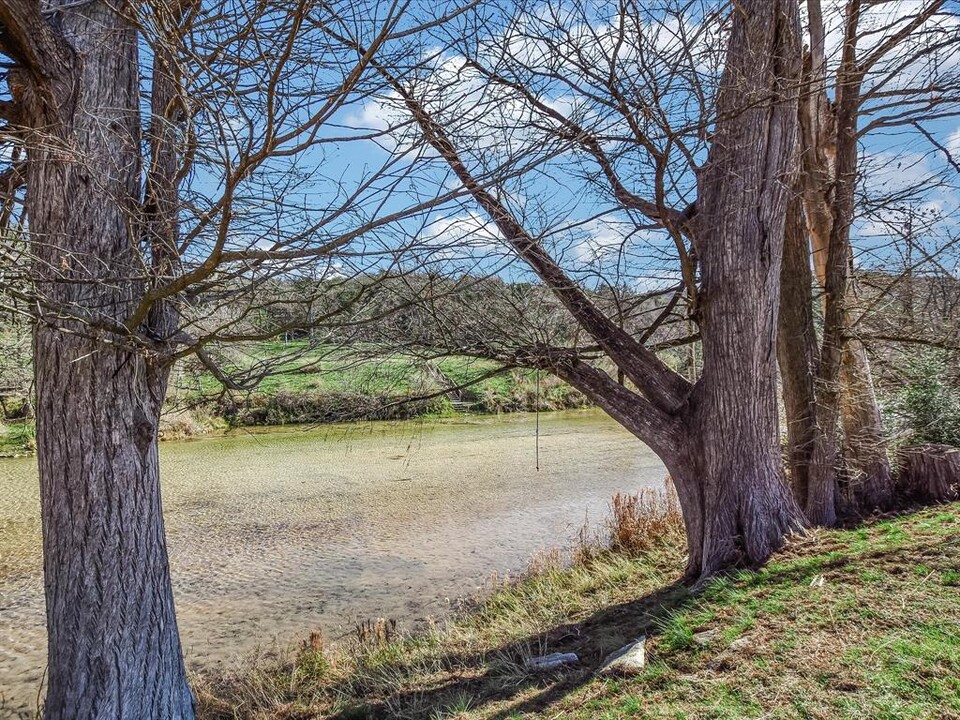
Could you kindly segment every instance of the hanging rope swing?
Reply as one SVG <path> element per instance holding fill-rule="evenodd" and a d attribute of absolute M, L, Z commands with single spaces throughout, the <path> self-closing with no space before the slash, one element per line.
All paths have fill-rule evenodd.
<path fill-rule="evenodd" d="M 540 389 L 541 371 L 538 367 L 536 371 L 536 387 L 535 410 L 535 462 L 536 470 L 540 471 Z"/>

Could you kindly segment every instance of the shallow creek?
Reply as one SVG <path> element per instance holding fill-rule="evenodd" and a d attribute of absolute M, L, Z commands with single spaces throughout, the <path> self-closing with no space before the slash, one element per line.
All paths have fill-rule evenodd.
<path fill-rule="evenodd" d="M 569 544 L 586 518 L 600 522 L 613 493 L 661 485 L 666 469 L 650 451 L 598 411 L 572 411 L 540 415 L 540 470 L 536 470 L 535 417 L 527 414 L 425 422 L 377 423 L 235 432 L 219 437 L 162 444 L 160 452 L 166 526 L 179 622 L 187 664 L 195 669 L 230 661 L 259 648 L 288 644 L 313 629 L 321 628 L 328 641 L 352 633 L 356 620 L 386 616 L 409 628 L 429 617 L 442 617 L 460 597 L 476 592 L 494 575 L 519 571 L 538 550 Z M 37 476 L 34 459 L 0 460 L 0 696 L 0 717 L 34 707 L 45 661 L 45 647 Z"/>

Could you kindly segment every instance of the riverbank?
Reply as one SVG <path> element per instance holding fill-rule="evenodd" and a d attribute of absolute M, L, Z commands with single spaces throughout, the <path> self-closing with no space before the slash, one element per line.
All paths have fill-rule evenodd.
<path fill-rule="evenodd" d="M 495 363 L 462 357 L 443 358 L 426 363 L 399 356 L 377 357 L 348 362 L 324 354 L 323 349 L 310 349 L 302 342 L 262 343 L 234 360 L 244 373 L 260 365 L 270 365 L 270 370 L 251 391 L 226 390 L 211 374 L 184 366 L 175 370 L 159 429 L 160 440 L 178 440 L 226 432 L 234 428 L 325 424 L 365 421 L 447 418 L 468 414 L 483 415 L 518 412 L 549 411 L 585 408 L 589 404 L 583 395 L 555 377 L 530 370 L 512 369 L 494 375 Z M 32 421 L 17 415 L 0 424 L 0 457 L 19 457 L 33 454 L 36 446 Z M 26 406 L 20 399 L 10 404 L 20 416 Z M 295 356 L 293 360 L 283 360 L 284 354 Z"/>
<path fill-rule="evenodd" d="M 233 674 L 200 677 L 198 685 L 203 720 L 321 718 L 544 718 L 595 720 L 599 718 L 880 718 L 960 719 L 960 502 L 901 515 L 881 517 L 852 530 L 820 531 L 795 540 L 764 568 L 717 578 L 695 592 L 677 583 L 682 569 L 681 533 L 675 519 L 663 517 L 653 544 L 581 552 L 567 565 L 557 555 L 540 559 L 522 580 L 501 584 L 449 626 L 398 638 L 389 622 L 362 628 L 349 649 L 328 649 L 316 634 L 288 658 L 266 657 Z M 606 654 L 646 634 L 648 665 L 635 677 L 601 680 L 594 672 Z M 531 656 L 555 652 L 575 652 L 580 664 L 548 673 L 529 671 L 525 663 Z"/>
<path fill-rule="evenodd" d="M 660 486 L 667 470 L 654 454 L 598 409 L 541 414 L 516 413 L 435 420 L 242 429 L 189 441 L 162 443 L 159 449 L 165 525 L 180 633 L 188 668 L 197 673 L 225 666 L 257 650 L 291 642 L 305 630 L 321 628 L 327 640 L 353 637 L 356 622 L 366 618 L 395 617 L 407 629 L 428 625 L 431 618 L 447 618 L 462 597 L 473 597 L 492 575 L 522 572 L 530 556 L 572 538 L 585 517 L 602 518 L 614 493 Z M 33 718 L 46 660 L 40 493 L 36 461 L 23 459 L 0 461 L 0 717 Z"/>

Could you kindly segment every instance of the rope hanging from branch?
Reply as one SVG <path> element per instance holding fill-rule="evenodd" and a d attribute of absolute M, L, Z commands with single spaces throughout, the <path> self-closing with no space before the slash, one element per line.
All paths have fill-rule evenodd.
<path fill-rule="evenodd" d="M 540 383 L 541 369 L 536 369 L 536 387 L 535 410 L 535 462 L 536 470 L 540 471 Z"/>

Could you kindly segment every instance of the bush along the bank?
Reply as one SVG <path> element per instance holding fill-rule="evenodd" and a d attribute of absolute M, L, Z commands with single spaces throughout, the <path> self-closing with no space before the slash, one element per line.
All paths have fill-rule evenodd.
<path fill-rule="evenodd" d="M 347 422 L 361 420 L 399 420 L 430 415 L 446 415 L 453 409 L 450 402 L 445 396 L 426 400 L 411 399 L 383 394 L 370 395 L 353 392 L 294 392 L 280 391 L 272 394 L 255 393 L 238 398 L 225 398 L 217 402 L 216 412 L 232 426 L 260 426 L 313 423 Z"/>
<path fill-rule="evenodd" d="M 947 382 L 947 355 L 941 351 L 934 349 L 927 349 L 919 352 L 907 361 L 905 370 L 906 382 L 896 394 L 889 406 L 893 434 L 899 437 L 901 445 L 914 446 L 928 444 L 960 446 L 960 393 Z"/>
<path fill-rule="evenodd" d="M 942 350 L 924 349 L 913 356 L 906 362 L 906 382 L 896 395 L 890 406 L 896 465 L 898 490 L 903 497 L 922 502 L 946 502 L 960 498 L 960 393 L 948 383 L 948 356 Z"/>

